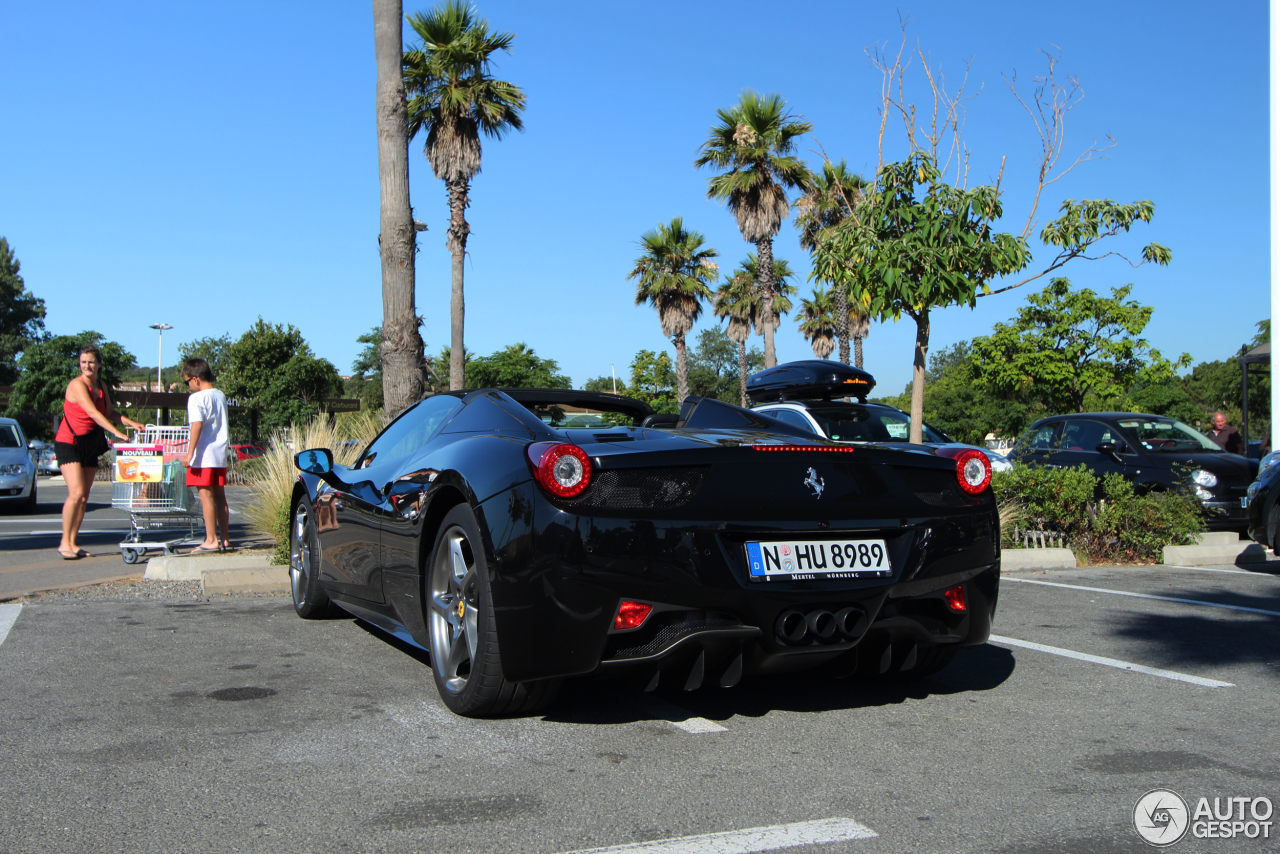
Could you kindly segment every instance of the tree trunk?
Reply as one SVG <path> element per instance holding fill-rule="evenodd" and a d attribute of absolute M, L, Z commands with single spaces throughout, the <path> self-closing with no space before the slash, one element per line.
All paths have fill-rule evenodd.
<path fill-rule="evenodd" d="M 849 315 L 848 292 L 840 283 L 833 283 L 834 289 L 835 327 L 839 350 L 838 360 L 845 365 L 849 364 L 850 351 L 849 344 Z"/>
<path fill-rule="evenodd" d="M 464 320 L 465 315 L 464 294 L 464 265 L 467 239 L 469 235 L 469 225 L 465 218 L 465 210 L 469 203 L 469 183 L 464 180 L 447 182 L 450 217 L 447 244 L 452 256 L 451 275 L 451 332 L 449 378 L 451 391 L 464 388 L 465 379 Z"/>
<path fill-rule="evenodd" d="M 858 369 L 863 369 L 863 340 L 862 336 L 856 336 L 854 339 L 855 365 Z"/>
<path fill-rule="evenodd" d="M 746 354 L 747 350 L 745 340 L 738 342 L 738 360 L 740 380 L 740 405 L 745 408 L 747 407 L 746 385 L 747 381 L 747 367 Z"/>
<path fill-rule="evenodd" d="M 380 205 L 380 228 L 379 241 L 382 275 L 383 319 L 381 352 L 385 412 L 392 415 L 423 396 L 423 343 L 418 329 L 423 320 L 416 314 L 415 289 L 416 230 L 410 204 L 408 176 L 408 152 L 406 92 L 402 76 L 402 0 L 373 0 L 377 76 L 376 107 Z"/>
<path fill-rule="evenodd" d="M 758 274 L 757 285 L 761 299 L 761 325 L 764 337 L 764 354 L 765 368 L 773 368 L 776 364 L 776 354 L 774 342 L 775 323 L 774 304 L 774 269 L 771 237 L 757 242 L 758 258 Z"/>
<path fill-rule="evenodd" d="M 910 313 L 917 325 L 917 330 L 914 357 L 911 405 L 911 423 L 909 435 L 909 443 L 922 444 L 923 404 L 925 377 L 930 329 L 929 309 L 925 306 L 917 313 Z"/>
<path fill-rule="evenodd" d="M 687 349 L 684 335 L 680 334 L 672 339 L 675 346 L 676 354 L 677 399 L 681 405 L 689 394 L 689 385 L 687 355 Z"/>

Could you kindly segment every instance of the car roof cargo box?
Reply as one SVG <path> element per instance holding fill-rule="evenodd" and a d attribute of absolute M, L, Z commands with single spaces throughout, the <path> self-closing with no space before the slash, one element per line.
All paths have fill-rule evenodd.
<path fill-rule="evenodd" d="M 823 399 L 854 397 L 863 403 L 875 384 L 875 380 L 867 371 L 835 361 L 817 360 L 804 360 L 782 364 L 755 374 L 748 379 L 746 392 L 750 401 L 755 404 L 791 399 Z"/>

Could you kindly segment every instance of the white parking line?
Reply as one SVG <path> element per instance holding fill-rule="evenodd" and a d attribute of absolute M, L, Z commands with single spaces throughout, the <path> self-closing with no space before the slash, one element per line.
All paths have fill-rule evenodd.
<path fill-rule="evenodd" d="M 1186 604 L 1190 604 L 1259 614 L 1280 617 L 1280 612 L 1199 600 L 1160 596 L 1076 585 L 1014 578 L 1005 578 L 1001 581 L 1008 581 L 1069 589 L 1083 591 Z"/>
<path fill-rule="evenodd" d="M 22 608 L 22 604 L 0 604 L 0 644 L 3 644 L 10 630 L 16 621 L 18 615 Z"/>
<path fill-rule="evenodd" d="M 1171 565 L 1163 565 L 1169 568 L 1206 572 L 1232 574 L 1242 574 L 1257 577 L 1275 577 L 1268 573 L 1262 573 L 1243 570 L 1233 570 L 1214 568 L 1195 566 Z"/>
<path fill-rule="evenodd" d="M 989 641 L 993 643 L 1024 648 L 1116 668 L 1207 687 L 1235 687 L 1233 683 L 1199 677 L 1118 660 L 1036 643 L 991 634 Z"/>
<path fill-rule="evenodd" d="M 748 854 L 809 845 L 826 844 L 842 841 L 877 838 L 878 834 L 854 820 L 845 818 L 829 819 L 678 838 L 618 846 L 577 851 L 569 854 L 614 854 L 618 852 L 630 852 L 634 854 Z"/>

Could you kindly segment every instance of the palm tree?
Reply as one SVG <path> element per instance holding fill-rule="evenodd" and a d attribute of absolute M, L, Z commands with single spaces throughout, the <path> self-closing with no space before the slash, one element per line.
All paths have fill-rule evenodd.
<path fill-rule="evenodd" d="M 834 340 L 836 324 L 832 295 L 827 289 L 818 287 L 813 291 L 813 299 L 802 299 L 802 309 L 797 319 L 801 333 L 811 344 L 814 354 L 821 359 L 827 359 L 834 348 Z"/>
<path fill-rule="evenodd" d="M 848 218 L 862 201 L 867 182 L 859 175 L 850 171 L 844 159 L 835 164 L 826 160 L 820 173 L 813 174 L 808 189 L 795 203 L 797 210 L 796 226 L 800 233 L 801 246 L 812 253 L 828 231 Z M 836 282 L 824 276 L 816 268 L 812 277 L 833 286 L 834 312 L 836 335 L 839 341 L 839 360 L 845 364 L 849 362 L 849 339 L 852 335 L 855 339 L 857 366 L 861 367 L 861 339 L 866 333 L 865 316 L 860 310 L 849 305 L 847 285 L 835 286 Z M 861 336 L 852 333 L 851 320 L 862 331 Z"/>
<path fill-rule="evenodd" d="M 857 301 L 849 303 L 845 297 L 848 306 L 847 323 L 848 335 L 854 340 L 854 364 L 858 369 L 863 369 L 863 339 L 868 336 L 871 318 L 863 305 Z M 843 340 L 841 346 L 847 351 L 847 345 Z M 844 361 L 847 365 L 847 352 Z"/>
<path fill-rule="evenodd" d="M 415 307 L 415 266 L 417 223 L 413 220 L 408 181 L 408 136 L 406 130 L 406 91 L 401 70 L 402 30 L 402 3 L 398 0 L 376 0 L 373 4 L 377 74 L 376 101 L 380 203 L 379 249 L 382 269 L 383 323 L 381 329 L 385 331 L 376 354 L 381 373 L 385 414 L 394 414 L 422 396 L 423 385 L 423 344 L 419 330 L 421 322 Z"/>
<path fill-rule="evenodd" d="M 781 316 L 789 313 L 793 307 L 792 298 L 797 295 L 797 288 L 794 283 L 795 275 L 786 259 L 777 258 L 773 260 L 773 311 L 770 332 L 776 332 L 781 322 Z M 745 275 L 756 284 L 757 299 L 761 304 L 758 310 L 760 314 L 756 327 L 759 334 L 764 335 L 766 329 L 763 318 L 763 298 L 760 284 L 761 269 L 756 253 L 749 253 L 733 275 Z"/>
<path fill-rule="evenodd" d="M 705 237 L 699 232 L 686 230 L 681 217 L 675 217 L 669 225 L 659 224 L 656 229 L 645 232 L 639 241 L 643 251 L 628 278 L 638 280 L 635 301 L 636 306 L 649 302 L 657 311 L 663 334 L 671 338 L 676 350 L 677 398 L 682 404 L 689 392 L 688 369 L 685 336 L 699 317 L 702 308 L 701 301 L 712 297 L 708 284 L 718 276 L 718 267 L 711 259 L 719 254 L 714 248 L 704 247 Z"/>
<path fill-rule="evenodd" d="M 774 328 L 775 270 L 772 242 L 789 210 L 787 188 L 807 188 L 809 173 L 803 162 L 793 155 L 797 137 L 812 130 L 810 123 L 787 113 L 785 100 L 777 94 L 761 95 L 747 89 L 733 108 L 717 110 L 719 122 L 713 126 L 694 166 L 727 170 L 709 179 L 708 198 L 726 201 L 745 240 L 755 244 L 760 261 L 759 286 L 767 368 L 775 366 Z"/>
<path fill-rule="evenodd" d="M 500 50 L 509 52 L 514 34 L 491 32 L 488 22 L 476 16 L 475 9 L 457 0 L 449 0 L 426 15 L 418 13 L 407 18 L 422 42 L 403 54 L 403 76 L 410 98 L 408 104 L 408 137 L 426 130 L 425 154 L 436 176 L 446 184 L 450 214 L 447 245 L 452 255 L 451 296 L 451 350 L 453 359 L 449 367 L 450 389 L 463 388 L 464 264 L 469 227 L 465 217 L 471 179 L 480 171 L 482 158 L 480 134 L 499 140 L 511 130 L 523 130 L 521 115 L 527 101 L 522 91 L 511 83 L 495 79 L 491 73 L 492 55 Z"/>
<path fill-rule="evenodd" d="M 746 343 L 759 321 L 759 298 L 754 277 L 741 270 L 727 277 L 714 294 L 713 310 L 717 318 L 728 320 L 727 337 L 737 344 L 740 381 L 740 405 L 746 408 L 747 402 L 745 389 L 747 378 Z"/>

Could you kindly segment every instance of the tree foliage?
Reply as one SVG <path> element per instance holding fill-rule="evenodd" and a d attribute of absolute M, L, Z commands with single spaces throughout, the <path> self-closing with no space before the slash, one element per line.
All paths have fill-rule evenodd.
<path fill-rule="evenodd" d="M 506 347 L 488 356 L 473 359 L 467 364 L 466 373 L 467 388 L 505 388 L 510 387 L 572 389 L 570 378 L 559 373 L 560 368 L 555 360 L 540 358 L 526 343 L 517 343 Z"/>
<path fill-rule="evenodd" d="M 689 354 L 690 365 L 689 380 L 691 394 L 706 397 L 710 397 L 736 404 L 740 404 L 739 345 L 731 339 L 723 327 L 716 326 L 699 331 L 695 345 Z M 742 354 L 747 373 L 753 373 L 764 368 L 763 354 L 759 348 L 753 346 Z"/>
<path fill-rule="evenodd" d="M 218 382 L 219 388 L 242 407 L 258 411 L 260 429 L 267 432 L 308 420 L 318 413 L 322 399 L 336 395 L 341 385 L 337 370 L 328 360 L 316 357 L 300 331 L 291 325 L 270 324 L 259 317 L 253 326 L 226 349 L 227 364 Z M 239 421 L 233 413 L 233 422 Z"/>
<path fill-rule="evenodd" d="M 630 382 L 625 392 L 626 396 L 645 401 L 657 413 L 678 413 L 680 404 L 676 397 L 676 377 L 671 358 L 667 354 L 646 350 L 640 350 L 630 363 Z"/>
<path fill-rule="evenodd" d="M 194 358 L 201 358 L 207 361 L 215 377 L 215 383 L 229 365 L 228 351 L 232 344 L 229 334 L 215 337 L 206 337 L 178 345 L 179 358 L 183 361 Z"/>
<path fill-rule="evenodd" d="M 352 363 L 352 376 L 344 383 L 344 395 L 360 399 L 362 409 L 370 411 L 382 410 L 384 406 L 383 379 L 381 352 L 382 338 L 381 325 L 372 327 L 370 331 L 357 337 L 356 342 L 365 345 Z"/>
<path fill-rule="evenodd" d="M 44 301 L 25 289 L 25 284 L 20 272 L 20 263 L 5 237 L 0 237 L 0 385 L 11 385 L 17 378 L 19 356 L 29 344 L 43 339 L 46 334 L 43 321 L 46 315 Z"/>
<path fill-rule="evenodd" d="M 1111 297 L 1100 297 L 1090 289 L 1072 290 L 1066 278 L 1056 278 L 1044 290 L 1029 297 L 1028 303 L 1010 323 L 996 324 L 991 335 L 975 338 L 973 344 L 981 385 L 1007 394 L 1016 391 L 1044 403 L 1051 412 L 1084 412 L 1089 395 L 1111 408 L 1124 403 L 1126 389 L 1139 380 L 1149 384 L 1175 375 L 1176 370 L 1191 363 L 1186 353 L 1172 363 L 1139 336 L 1150 321 L 1153 308 L 1127 299 L 1132 286 L 1113 288 Z"/>
<path fill-rule="evenodd" d="M 719 255 L 716 249 L 705 246 L 705 237 L 699 232 L 686 229 L 681 217 L 674 217 L 669 225 L 661 223 L 641 236 L 642 255 L 638 257 L 628 278 L 636 280 L 635 305 L 647 303 L 656 309 L 663 334 L 671 339 L 676 351 L 677 399 L 683 401 L 689 394 L 688 364 L 685 336 L 700 316 L 703 301 L 713 298 L 709 284 L 718 277 L 718 267 L 712 259 Z"/>

